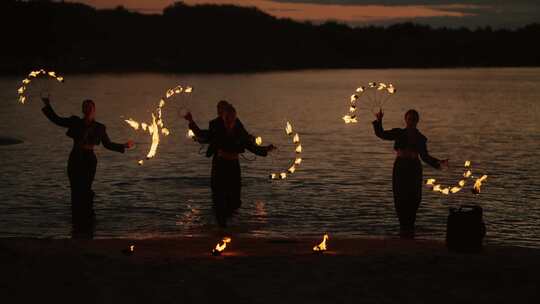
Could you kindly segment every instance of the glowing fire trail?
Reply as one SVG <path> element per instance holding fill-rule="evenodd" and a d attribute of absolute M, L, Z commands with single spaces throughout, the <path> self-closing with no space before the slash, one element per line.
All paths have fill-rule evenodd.
<path fill-rule="evenodd" d="M 279 180 L 277 179 L 283 180 L 287 178 L 289 174 L 295 173 L 298 167 L 302 162 L 301 154 L 303 150 L 300 140 L 299 134 L 293 132 L 293 128 L 290 122 L 286 122 L 285 132 L 287 136 L 292 136 L 292 142 L 296 145 L 295 150 L 296 156 L 294 160 L 287 170 L 287 172 L 274 173 L 270 173 L 269 177 L 272 180 Z M 262 144 L 262 138 L 261 141 Z"/>
<path fill-rule="evenodd" d="M 367 87 L 362 86 L 358 87 L 355 91 L 350 97 L 349 106 L 349 110 L 347 114 L 342 117 L 343 121 L 347 124 L 358 123 L 358 119 L 357 115 L 358 105 L 359 100 L 365 95 L 365 99 L 371 103 L 371 110 L 374 114 L 374 108 L 376 107 L 382 110 L 384 104 L 390 97 L 396 93 L 396 88 L 391 84 L 380 83 L 374 82 L 370 82 Z M 380 91 L 379 95 L 376 94 Z M 383 95 L 384 92 L 387 95 Z M 370 92 L 368 95 L 368 90 Z"/>
<path fill-rule="evenodd" d="M 27 78 L 23 79 L 21 87 L 19 87 L 17 91 L 19 96 L 18 100 L 22 104 L 23 104 L 27 101 L 27 97 L 25 94 L 28 88 L 32 81 L 32 79 L 40 77 L 47 77 L 52 78 L 61 83 L 65 82 L 64 81 L 64 77 L 61 76 L 56 74 L 56 72 L 52 71 L 46 71 L 43 69 L 39 69 L 41 70 L 32 71 L 28 74 Z"/>

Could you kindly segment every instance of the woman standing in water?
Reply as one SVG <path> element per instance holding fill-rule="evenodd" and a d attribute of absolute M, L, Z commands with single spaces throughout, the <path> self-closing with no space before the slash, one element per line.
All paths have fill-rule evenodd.
<path fill-rule="evenodd" d="M 93 237 L 94 216 L 93 203 L 94 193 L 92 190 L 92 185 L 96 172 L 97 160 L 93 150 L 95 146 L 102 143 L 105 148 L 114 151 L 124 153 L 125 149 L 134 146 L 131 140 L 124 144 L 118 144 L 111 141 L 107 135 L 105 125 L 95 121 L 95 103 L 91 100 L 85 100 L 82 104 L 83 119 L 76 116 L 72 116 L 68 118 L 58 116 L 51 107 L 49 98 L 42 98 L 44 105 L 42 110 L 46 117 L 52 122 L 57 125 L 68 129 L 66 136 L 73 138 L 73 147 L 69 157 L 67 170 L 71 189 L 71 199 L 73 234 L 74 237 Z"/>
<path fill-rule="evenodd" d="M 209 130 L 206 131 L 206 139 L 210 146 L 207 156 L 212 158 L 211 185 L 213 206 L 219 226 L 225 227 L 227 219 L 241 206 L 241 172 L 239 160 L 239 155 L 247 150 L 259 156 L 265 156 L 276 147 L 272 145 L 266 146 L 260 146 L 256 145 L 254 137 L 247 132 L 237 118 L 237 114 L 235 109 L 231 104 L 222 104 L 221 117 L 211 122 Z M 196 135 L 202 132 L 195 123 L 189 112 L 184 118 L 189 121 L 189 127 Z"/>
<path fill-rule="evenodd" d="M 422 171 L 422 167 L 419 157 L 425 162 L 435 168 L 439 169 L 443 166 L 448 166 L 448 160 L 439 160 L 429 155 L 426 144 L 427 138 L 416 128 L 419 121 L 419 113 L 415 110 L 411 109 L 405 113 L 405 117 L 406 129 L 396 128 L 384 131 L 382 124 L 383 112 L 379 111 L 376 115 L 376 119 L 373 123 L 374 130 L 377 137 L 386 140 L 394 140 L 394 149 L 397 155 L 394 163 L 392 183 L 395 209 L 399 219 L 400 225 L 400 237 L 405 238 L 414 238 L 416 214 L 420 204 L 422 196 L 422 186 L 423 182 Z"/>

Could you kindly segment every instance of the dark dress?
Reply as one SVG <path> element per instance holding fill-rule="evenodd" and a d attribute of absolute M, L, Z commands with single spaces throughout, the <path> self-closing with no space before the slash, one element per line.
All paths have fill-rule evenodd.
<path fill-rule="evenodd" d="M 254 137 L 247 132 L 241 122 L 237 119 L 236 124 L 232 132 L 228 133 L 221 118 L 217 118 L 209 122 L 209 130 L 202 130 L 194 123 L 190 123 L 189 127 L 194 133 L 199 142 L 209 144 L 206 155 L 208 157 L 212 157 L 211 184 L 213 206 L 219 224 L 225 227 L 227 218 L 231 216 L 241 205 L 241 173 L 240 164 L 238 159 L 230 160 L 222 158 L 218 154 L 219 150 L 230 153 L 244 153 L 246 149 L 255 154 L 261 156 L 267 156 L 267 148 L 256 145 Z"/>
<path fill-rule="evenodd" d="M 92 184 L 96 173 L 97 159 L 92 149 L 83 149 L 82 145 L 98 145 L 102 142 L 104 147 L 110 150 L 123 153 L 125 149 L 124 145 L 111 142 L 106 132 L 106 127 L 102 124 L 94 121 L 87 125 L 85 124 L 84 120 L 76 116 L 72 116 L 68 118 L 60 117 L 55 113 L 51 106 L 45 106 L 42 110 L 46 117 L 55 124 L 62 127 L 68 128 L 66 135 L 73 139 L 73 147 L 69 156 L 68 165 L 68 175 L 70 183 L 71 191 L 72 223 L 73 221 L 74 234 L 81 233 L 86 235 L 93 230 L 92 228 L 94 217 L 93 203 L 94 193 L 92 190 Z"/>
<path fill-rule="evenodd" d="M 402 157 L 397 156 L 395 160 L 393 170 L 393 177 L 392 182 L 395 208 L 400 224 L 400 231 L 403 236 L 414 236 L 416 214 L 422 198 L 422 187 L 423 181 L 421 161 L 418 158 Z M 423 161 L 435 168 L 440 168 L 439 160 L 429 155 L 426 144 L 427 139 L 418 129 L 406 129 L 396 128 L 386 131 L 383 129 L 382 122 L 375 120 L 373 125 L 376 136 L 385 140 L 394 140 L 394 150 L 404 150 L 417 153 Z"/>

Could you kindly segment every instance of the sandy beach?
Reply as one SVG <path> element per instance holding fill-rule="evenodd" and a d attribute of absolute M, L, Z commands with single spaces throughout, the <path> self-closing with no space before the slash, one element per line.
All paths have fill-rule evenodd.
<path fill-rule="evenodd" d="M 2 274 L 0 284 L 2 303 L 30 303 L 41 302 L 70 303 L 217 303 L 225 301 L 229 303 L 509 303 L 537 303 L 540 266 L 540 250 L 514 247 L 487 247 L 480 254 L 465 254 L 449 253 L 442 242 L 423 240 L 406 241 L 394 238 L 330 239 L 329 250 L 323 254 L 313 254 L 310 249 L 320 240 L 286 239 L 236 238 L 232 242 L 222 256 L 216 257 L 209 253 L 218 240 L 208 237 L 134 240 L 122 239 L 79 240 L 61 239 L 0 239 L 0 255 Z M 132 244 L 136 246 L 131 257 L 121 252 Z"/>

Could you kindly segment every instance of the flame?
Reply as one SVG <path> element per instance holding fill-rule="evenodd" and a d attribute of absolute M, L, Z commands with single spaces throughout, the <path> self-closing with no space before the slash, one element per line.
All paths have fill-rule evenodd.
<path fill-rule="evenodd" d="M 24 96 L 19 96 L 19 102 L 23 104 L 25 103 L 26 99 L 26 97 Z"/>
<path fill-rule="evenodd" d="M 300 142 L 300 138 L 298 133 L 296 133 L 293 138 L 293 143 L 297 144 L 298 143 Z"/>
<path fill-rule="evenodd" d="M 296 153 L 301 153 L 302 151 L 302 146 L 299 144 L 295 150 Z"/>
<path fill-rule="evenodd" d="M 292 173 L 291 174 L 295 172 L 296 170 L 296 169 L 295 165 L 292 165 L 288 170 L 288 172 Z"/>
<path fill-rule="evenodd" d="M 293 130 L 291 125 L 289 121 L 288 123 L 287 121 L 285 130 L 287 135 L 288 135 L 292 134 Z"/>
<path fill-rule="evenodd" d="M 471 162 L 472 161 L 469 160 L 465 161 L 464 166 L 465 168 L 469 168 L 471 166 Z"/>
<path fill-rule="evenodd" d="M 285 172 L 281 172 L 283 173 L 280 173 L 280 179 L 286 179 L 287 178 L 287 174 Z"/>
<path fill-rule="evenodd" d="M 26 88 L 27 87 L 23 86 L 18 89 L 18 94 L 23 94 L 25 92 Z"/>
<path fill-rule="evenodd" d="M 276 179 L 277 178 L 277 174 L 273 173 L 271 173 L 270 176 L 271 179 Z"/>
<path fill-rule="evenodd" d="M 302 162 L 302 158 L 296 158 L 294 164 L 296 165 L 300 165 Z"/>
<path fill-rule="evenodd" d="M 434 185 L 433 187 L 433 191 L 441 191 L 441 185 Z"/>
<path fill-rule="evenodd" d="M 231 242 L 231 238 L 229 237 L 224 237 L 221 242 L 216 245 L 212 252 L 215 254 L 217 253 L 218 254 L 222 252 L 226 249 L 227 245 L 227 244 Z"/>
<path fill-rule="evenodd" d="M 46 71 L 42 69 L 38 71 L 31 71 L 28 75 L 26 79 L 25 77 L 22 81 L 22 86 L 18 88 L 17 92 L 18 92 L 19 97 L 18 101 L 22 104 L 24 104 L 27 99 L 27 97 L 23 95 L 27 90 L 27 85 L 31 84 L 31 79 L 28 78 L 35 78 L 42 74 L 45 76 L 50 76 L 48 77 L 54 78 L 60 82 L 63 82 L 63 77 L 59 76 L 57 76 L 56 72 L 52 71 L 46 72 Z"/>
<path fill-rule="evenodd" d="M 357 94 L 353 94 L 352 96 L 351 94 L 350 101 L 352 103 L 353 103 L 360 98 L 359 97 Z"/>
<path fill-rule="evenodd" d="M 187 86 L 184 90 L 185 93 L 192 93 L 193 92 L 193 88 L 188 86 L 188 88 Z"/>
<path fill-rule="evenodd" d="M 155 116 L 152 112 L 152 120 L 153 120 L 152 124 L 149 129 L 150 133 L 152 136 L 152 143 L 149 151 L 147 155 L 147 159 L 153 158 L 155 156 L 160 139 L 159 136 L 158 127 Z"/>
<path fill-rule="evenodd" d="M 165 100 L 164 99 L 160 99 L 159 106 L 159 108 L 162 108 L 165 104 Z"/>
<path fill-rule="evenodd" d="M 257 137 L 255 140 L 256 145 L 260 146 L 261 144 L 262 146 L 262 139 L 261 137 Z"/>
<path fill-rule="evenodd" d="M 188 129 L 187 136 L 187 137 L 192 138 L 196 137 L 195 136 L 194 132 L 190 129 Z"/>
<path fill-rule="evenodd" d="M 437 181 L 436 180 L 431 178 L 426 181 L 426 185 L 435 185 L 433 184 Z"/>
<path fill-rule="evenodd" d="M 389 84 L 387 90 L 387 91 L 389 94 L 393 94 L 396 93 L 396 88 L 392 85 L 394 84 Z"/>
<path fill-rule="evenodd" d="M 375 88 L 377 85 L 377 83 L 375 82 L 369 82 L 368 85 L 369 88 Z"/>
<path fill-rule="evenodd" d="M 460 180 L 458 184 L 459 184 L 460 187 L 464 187 L 466 183 L 466 181 L 464 180 Z"/>
<path fill-rule="evenodd" d="M 320 244 L 313 247 L 313 251 L 318 252 L 326 251 L 327 249 L 327 245 L 326 243 L 329 238 L 328 234 L 324 234 L 323 239 L 323 240 Z"/>
<path fill-rule="evenodd" d="M 48 75 L 52 77 L 56 78 L 56 73 L 53 71 L 49 72 L 48 71 Z"/>
<path fill-rule="evenodd" d="M 365 87 L 361 86 L 362 87 L 358 87 L 356 90 L 357 93 L 360 93 L 365 91 Z"/>
<path fill-rule="evenodd" d="M 131 118 L 130 118 L 127 120 L 124 121 L 129 124 L 133 129 L 138 130 L 139 128 L 139 123 Z"/>
<path fill-rule="evenodd" d="M 486 180 L 488 176 L 486 175 L 481 176 L 483 177 L 478 178 L 475 182 L 472 190 L 474 194 L 479 194 L 481 191 L 482 182 Z"/>
<path fill-rule="evenodd" d="M 166 128 L 162 128 L 161 130 L 162 134 L 164 134 L 166 136 L 170 135 L 170 131 Z"/>
<path fill-rule="evenodd" d="M 468 178 L 472 175 L 472 174 L 471 170 L 467 170 L 463 175 L 463 177 Z"/>
<path fill-rule="evenodd" d="M 145 132 L 147 130 L 148 126 L 147 124 L 143 122 L 142 124 L 141 122 L 141 127 Z"/>
<path fill-rule="evenodd" d="M 377 90 L 381 91 L 382 90 L 386 89 L 387 87 L 388 86 L 384 83 L 379 83 L 377 87 Z"/>
<path fill-rule="evenodd" d="M 134 252 L 135 246 L 134 245 L 130 245 L 129 250 L 131 251 L 129 252 Z"/>
<path fill-rule="evenodd" d="M 462 190 L 462 188 L 460 187 L 455 186 L 451 188 L 450 190 L 451 194 L 452 192 L 453 194 L 458 192 Z"/>
<path fill-rule="evenodd" d="M 25 78 L 24 80 L 23 78 L 22 84 L 29 84 L 31 81 L 29 79 Z"/>
<path fill-rule="evenodd" d="M 138 165 L 143 165 L 144 163 L 144 161 L 143 160 L 139 160 L 138 163 Z"/>
<path fill-rule="evenodd" d="M 440 191 L 442 194 L 448 195 L 450 190 L 450 188 L 445 188 Z"/>

